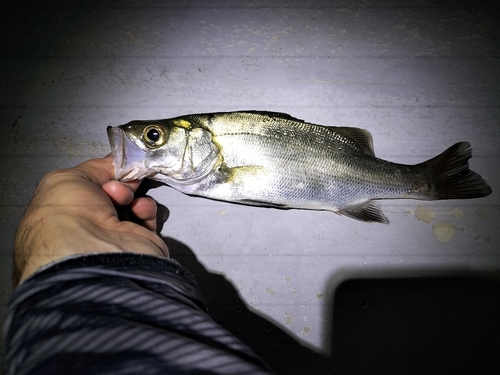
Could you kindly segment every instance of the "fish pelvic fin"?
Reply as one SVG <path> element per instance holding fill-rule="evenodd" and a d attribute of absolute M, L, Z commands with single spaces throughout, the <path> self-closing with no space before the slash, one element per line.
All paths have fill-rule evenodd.
<path fill-rule="evenodd" d="M 480 175 L 469 169 L 468 159 L 472 158 L 472 151 L 470 143 L 466 142 L 459 142 L 450 147 L 441 154 L 419 165 L 427 169 L 430 173 L 432 181 L 432 187 L 431 196 L 426 199 L 463 199 L 485 197 L 492 193 L 492 189 Z"/>
<path fill-rule="evenodd" d="M 389 224 L 389 220 L 387 218 L 382 212 L 380 208 L 374 201 L 369 201 L 361 205 L 341 210 L 339 213 L 348 217 L 365 222 L 374 222 L 386 224 Z"/>

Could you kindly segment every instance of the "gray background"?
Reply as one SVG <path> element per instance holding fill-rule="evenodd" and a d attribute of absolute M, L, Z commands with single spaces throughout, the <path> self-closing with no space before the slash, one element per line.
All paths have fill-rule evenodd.
<path fill-rule="evenodd" d="M 197 275 L 214 317 L 248 343 L 281 372 L 326 372 L 330 361 L 317 353 L 333 356 L 335 369 L 352 366 L 364 355 L 360 368 L 388 370 L 408 359 L 422 365 L 427 359 L 413 345 L 432 346 L 441 331 L 430 313 L 429 336 L 415 337 L 416 332 L 395 330 L 385 338 L 388 352 L 378 352 L 377 341 L 363 353 L 338 354 L 338 342 L 382 324 L 377 319 L 361 316 L 350 334 L 334 320 L 343 316 L 342 307 L 351 306 L 353 312 L 383 306 L 380 319 L 397 320 L 393 306 L 415 306 L 415 325 L 422 309 L 451 298 L 440 311 L 463 311 L 482 290 L 484 298 L 474 302 L 485 315 L 472 316 L 485 324 L 476 328 L 479 355 L 463 362 L 499 361 L 494 349 L 499 336 L 486 340 L 484 331 L 498 333 L 490 313 L 497 312 L 498 283 L 467 280 L 498 275 L 500 268 L 499 221 L 500 143 L 500 89 L 498 8 L 479 1 L 386 0 L 370 1 L 221 1 L 58 1 L 3 2 L 0 6 L 0 121 L 2 126 L 0 156 L 0 312 L 3 316 L 11 289 L 12 237 L 39 179 L 50 170 L 72 166 L 89 158 L 103 156 L 110 151 L 105 129 L 136 119 L 167 118 L 190 113 L 253 109 L 285 112 L 302 119 L 324 125 L 361 127 L 372 132 L 377 157 L 403 163 L 418 163 L 436 155 L 457 141 L 471 141 L 474 155 L 469 164 L 491 184 L 494 193 L 483 199 L 456 201 L 383 201 L 382 207 L 391 225 L 366 224 L 330 213 L 248 207 L 184 196 L 169 187 L 154 187 L 147 192 L 158 201 L 163 220 L 162 233 L 174 257 Z M 391 280 L 407 280 L 393 303 L 382 297 L 391 290 Z M 337 292 L 346 280 L 368 281 L 344 294 Z M 449 282 L 427 277 L 466 277 L 465 281 Z M 454 332 L 460 322 L 471 322 L 466 314 L 449 327 Z M 437 280 L 435 284 L 421 286 L 417 280 Z M 335 296 L 345 295 L 349 301 L 337 304 Z M 376 341 L 373 335 L 358 342 Z"/>

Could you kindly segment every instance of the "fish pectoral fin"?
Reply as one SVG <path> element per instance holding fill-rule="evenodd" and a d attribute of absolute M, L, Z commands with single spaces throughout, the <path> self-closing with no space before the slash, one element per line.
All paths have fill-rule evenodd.
<path fill-rule="evenodd" d="M 226 179 L 225 182 L 229 184 L 236 185 L 244 184 L 253 181 L 258 181 L 259 178 L 266 175 L 266 168 L 256 165 L 238 166 L 229 168 L 223 165 L 219 169 Z"/>
<path fill-rule="evenodd" d="M 387 218 L 382 212 L 377 204 L 372 201 L 365 203 L 365 204 L 340 211 L 340 214 L 362 221 L 367 222 L 376 222 L 380 223 L 389 224 L 389 220 Z"/>
<path fill-rule="evenodd" d="M 362 151 L 371 156 L 375 156 L 374 153 L 373 142 L 372 138 L 371 133 L 366 130 L 358 128 L 350 127 L 330 127 L 330 129 L 344 136 L 356 144 Z"/>

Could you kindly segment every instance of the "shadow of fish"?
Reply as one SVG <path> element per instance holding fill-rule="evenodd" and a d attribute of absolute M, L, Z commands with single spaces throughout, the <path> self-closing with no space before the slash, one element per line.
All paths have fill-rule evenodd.
<path fill-rule="evenodd" d="M 146 177 L 163 182 L 186 194 L 251 205 L 318 210 L 328 210 L 363 221 L 385 223 L 389 222 L 373 200 L 407 198 L 425 200 L 478 198 L 490 195 L 491 189 L 479 175 L 469 169 L 468 160 L 472 156 L 471 145 L 466 142 L 457 143 L 436 157 L 420 164 L 406 165 L 389 162 L 375 157 L 370 133 L 362 129 L 346 127 L 326 127 L 305 122 L 282 113 L 243 111 L 187 115 L 170 119 L 147 121 L 133 121 L 127 124 L 107 129 L 112 149 L 116 178 L 125 181 Z"/>

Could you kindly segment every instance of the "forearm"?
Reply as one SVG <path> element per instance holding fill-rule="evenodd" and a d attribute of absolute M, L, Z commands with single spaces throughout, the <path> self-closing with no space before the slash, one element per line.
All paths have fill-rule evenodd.
<path fill-rule="evenodd" d="M 74 375 L 81 373 L 103 374 L 124 373 L 157 373 L 145 370 L 172 371 L 176 373 L 212 371 L 216 373 L 268 373 L 266 368 L 254 354 L 237 339 L 219 326 L 206 313 L 204 305 L 192 276 L 174 261 L 143 255 L 126 253 L 90 255 L 72 258 L 52 265 L 34 274 L 19 286 L 10 302 L 5 330 L 7 352 L 5 374 L 70 373 Z"/>

